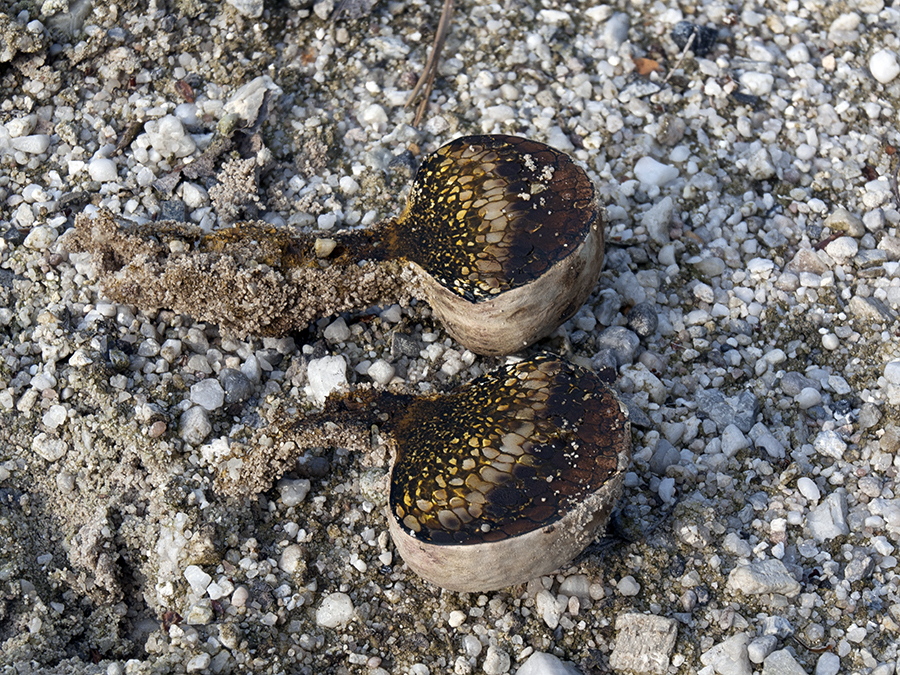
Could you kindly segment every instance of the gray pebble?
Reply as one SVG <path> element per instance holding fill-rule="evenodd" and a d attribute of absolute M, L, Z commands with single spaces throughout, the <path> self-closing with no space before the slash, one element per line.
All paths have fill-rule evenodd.
<path fill-rule="evenodd" d="M 750 390 L 744 390 L 737 398 L 734 420 L 734 424 L 742 431 L 749 432 L 755 423 L 760 407 L 759 401 L 755 395 Z"/>
<path fill-rule="evenodd" d="M 791 371 L 785 373 L 780 382 L 781 389 L 784 394 L 791 397 L 796 396 L 805 388 L 810 388 L 819 389 L 819 383 L 797 372 Z"/>
<path fill-rule="evenodd" d="M 604 330 L 597 340 L 597 346 L 601 349 L 606 348 L 612 350 L 615 355 L 618 366 L 629 364 L 634 362 L 640 342 L 640 338 L 632 331 L 624 327 L 618 326 L 612 326 Z"/>
<path fill-rule="evenodd" d="M 605 326 L 610 326 L 615 324 L 621 307 L 621 298 L 614 290 L 606 290 L 600 293 L 600 302 L 595 306 L 594 315 L 599 324 Z"/>
<path fill-rule="evenodd" d="M 305 455 L 297 459 L 297 474 L 310 478 L 321 478 L 327 475 L 330 470 L 330 463 L 327 458 L 310 455 Z"/>
<path fill-rule="evenodd" d="M 186 222 L 186 207 L 184 202 L 180 200 L 165 200 L 160 202 L 160 220 L 170 220 L 180 222 Z"/>
<path fill-rule="evenodd" d="M 748 656 L 751 662 L 757 664 L 762 664 L 766 657 L 773 652 L 778 643 L 778 639 L 775 635 L 767 634 L 754 639 L 747 647 Z"/>
<path fill-rule="evenodd" d="M 839 207 L 825 219 L 824 225 L 834 231 L 846 232 L 850 237 L 861 237 L 867 232 L 861 218 L 851 213 L 844 208 Z"/>
<path fill-rule="evenodd" d="M 649 466 L 652 472 L 660 476 L 664 475 L 668 467 L 672 465 L 677 464 L 680 459 L 680 453 L 669 441 L 664 438 L 660 438 L 657 442 L 656 447 L 649 462 Z"/>
<path fill-rule="evenodd" d="M 783 649 L 771 653 L 764 661 L 762 671 L 763 675 L 807 675 L 805 670 L 788 650 Z"/>
<path fill-rule="evenodd" d="M 698 274 L 699 274 L 705 278 L 710 279 L 717 277 L 724 273 L 726 266 L 723 260 L 717 257 L 706 257 L 708 258 L 703 258 L 693 265 Z"/>
<path fill-rule="evenodd" d="M 264 6 L 263 0 L 227 0 L 228 4 L 235 8 L 240 14 L 248 18 L 253 19 L 261 17 L 263 12 Z"/>
<path fill-rule="evenodd" d="M 420 349 L 419 343 L 407 334 L 400 332 L 394 332 L 391 338 L 391 356 L 395 358 L 400 356 L 417 357 L 419 353 Z"/>
<path fill-rule="evenodd" d="M 669 667 L 670 657 L 676 642 L 678 627 L 676 620 L 649 614 L 623 612 L 617 616 L 615 625 L 616 631 L 616 638 L 614 650 L 610 655 L 610 666 L 613 670 L 644 673 L 665 673 Z"/>
<path fill-rule="evenodd" d="M 739 633 L 715 645 L 701 655 L 700 659 L 703 664 L 710 667 L 720 675 L 752 675 L 752 667 L 748 656 L 747 647 L 750 639 L 746 633 Z"/>
<path fill-rule="evenodd" d="M 875 560 L 863 549 L 857 548 L 854 552 L 854 556 L 846 565 L 844 571 L 844 579 L 851 583 L 862 581 L 869 578 L 873 573 L 875 566 Z"/>
<path fill-rule="evenodd" d="M 657 330 L 658 324 L 658 317 L 655 307 L 649 303 L 639 303 L 630 310 L 627 317 L 627 326 L 640 337 L 645 338 L 653 334 Z"/>
<path fill-rule="evenodd" d="M 849 534 L 849 526 L 847 522 L 847 503 L 846 496 L 842 490 L 830 494 L 814 509 L 810 512 L 807 518 L 806 529 L 807 534 L 818 542 L 823 543 L 839 536 Z"/>
<path fill-rule="evenodd" d="M 784 564 L 780 560 L 772 558 L 770 559 L 758 560 L 746 565 L 738 565 L 729 575 L 727 586 L 731 591 L 739 591 L 748 595 L 755 595 L 769 593 L 777 593 L 792 597 L 800 593 L 800 585 L 787 570 Z"/>
<path fill-rule="evenodd" d="M 770 636 L 780 639 L 786 638 L 794 633 L 794 628 L 788 620 L 780 616 L 768 616 L 763 620 L 761 628 L 763 635 Z"/>
<path fill-rule="evenodd" d="M 220 383 L 216 379 L 207 378 L 191 386 L 190 398 L 191 402 L 201 406 L 208 411 L 213 411 L 221 408 L 224 402 L 225 392 Z"/>
<path fill-rule="evenodd" d="M 670 241 L 669 229 L 675 209 L 675 204 L 673 199 L 669 195 L 661 200 L 647 211 L 641 217 L 641 224 L 644 226 L 651 241 L 660 245 L 664 245 Z"/>
<path fill-rule="evenodd" d="M 191 445 L 198 445 L 202 443 L 211 432 L 212 428 L 207 415 L 206 410 L 199 406 L 193 406 L 180 415 L 179 426 L 179 433 L 182 439 L 187 443 Z"/>
<path fill-rule="evenodd" d="M 701 390 L 696 396 L 699 412 L 703 414 L 714 422 L 717 428 L 721 431 L 731 424 L 735 424 L 735 414 L 734 410 L 725 399 L 725 396 L 719 390 Z"/>
<path fill-rule="evenodd" d="M 596 352 L 591 359 L 591 367 L 594 371 L 599 373 L 605 370 L 617 371 L 618 365 L 616 355 L 613 349 L 609 348 L 603 348 Z"/>
<path fill-rule="evenodd" d="M 225 400 L 226 404 L 242 403 L 251 397 L 253 393 L 253 385 L 249 378 L 239 370 L 231 368 L 224 368 L 219 372 L 218 379 L 225 392 Z"/>

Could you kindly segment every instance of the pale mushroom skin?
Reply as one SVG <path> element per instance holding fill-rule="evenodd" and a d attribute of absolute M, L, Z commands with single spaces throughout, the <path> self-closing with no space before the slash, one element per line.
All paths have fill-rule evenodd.
<path fill-rule="evenodd" d="M 420 276 L 421 284 L 427 301 L 450 335 L 473 352 L 484 355 L 501 355 L 515 353 L 547 336 L 577 312 L 594 289 L 603 264 L 604 254 L 603 227 L 599 219 L 593 223 L 586 239 L 569 258 L 558 262 L 538 279 L 481 302 L 471 302 L 453 293 L 429 276 Z"/>
<path fill-rule="evenodd" d="M 553 572 L 571 561 L 605 529 L 614 506 L 621 496 L 625 470 L 629 464 L 623 456 L 616 474 L 572 511 L 555 523 L 510 539 L 488 543 L 453 545 L 429 544 L 421 541 L 404 529 L 390 511 L 386 510 L 389 530 L 397 550 L 410 569 L 427 581 L 448 590 L 462 592 L 479 592 L 495 590 L 522 583 Z"/>

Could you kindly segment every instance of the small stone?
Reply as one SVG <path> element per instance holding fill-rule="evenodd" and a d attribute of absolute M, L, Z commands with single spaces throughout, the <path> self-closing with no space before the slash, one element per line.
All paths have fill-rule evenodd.
<path fill-rule="evenodd" d="M 663 675 L 667 672 L 670 664 L 670 657 L 675 645 L 678 629 L 676 620 L 649 614 L 629 613 L 619 613 L 616 619 L 616 640 L 614 649 L 610 656 L 610 666 L 613 670 Z"/>
<path fill-rule="evenodd" d="M 650 470 L 659 477 L 664 475 L 669 466 L 677 464 L 680 459 L 680 453 L 670 442 L 661 437 L 656 443 L 656 447 L 650 459 L 649 464 Z"/>
<path fill-rule="evenodd" d="M 669 229 L 675 209 L 675 203 L 671 196 L 667 196 L 646 211 L 641 216 L 641 224 L 646 230 L 651 241 L 660 245 L 664 245 L 670 241 Z M 677 169 L 675 171 L 677 177 Z"/>
<path fill-rule="evenodd" d="M 116 163 L 112 160 L 107 158 L 93 158 L 88 165 L 88 171 L 92 180 L 99 182 L 112 182 L 118 179 Z"/>
<path fill-rule="evenodd" d="M 279 568 L 289 574 L 294 574 L 299 571 L 305 569 L 306 565 L 305 553 L 303 547 L 297 544 L 291 544 L 284 549 L 279 559 Z"/>
<path fill-rule="evenodd" d="M 894 360 L 887 363 L 884 368 L 884 376 L 887 381 L 892 384 L 900 384 L 900 360 Z"/>
<path fill-rule="evenodd" d="M 455 610 L 450 612 L 448 619 L 448 625 L 453 628 L 457 628 L 462 625 L 465 621 L 467 616 L 465 612 L 459 610 Z"/>
<path fill-rule="evenodd" d="M 332 343 L 337 343 L 346 342 L 351 337 L 351 332 L 344 318 L 340 317 L 327 326 L 323 332 L 325 339 Z"/>
<path fill-rule="evenodd" d="M 350 597 L 346 593 L 337 592 L 325 596 L 315 614 L 316 623 L 320 626 L 328 628 L 336 628 L 345 625 L 353 618 L 354 612 L 354 606 Z"/>
<path fill-rule="evenodd" d="M 663 164 L 652 158 L 646 156 L 639 159 L 634 168 L 634 175 L 637 180 L 644 184 L 654 186 L 663 186 L 675 180 L 679 175 L 679 170 L 675 167 Z"/>
<path fill-rule="evenodd" d="M 206 378 L 191 386 L 190 401 L 209 411 L 215 411 L 222 407 L 225 396 L 225 392 L 218 380 L 210 378 Z"/>
<path fill-rule="evenodd" d="M 41 225 L 34 228 L 27 236 L 24 240 L 24 245 L 29 248 L 36 250 L 47 250 L 53 242 L 57 240 L 57 234 L 55 229 L 46 225 Z M 30 207 L 27 207 L 30 213 Z"/>
<path fill-rule="evenodd" d="M 778 638 L 773 635 L 765 635 L 755 639 L 747 645 L 748 659 L 755 664 L 762 664 L 765 659 L 772 653 L 777 645 Z"/>
<path fill-rule="evenodd" d="M 535 652 L 516 670 L 516 675 L 581 675 L 581 672 L 571 663 L 562 661 L 554 655 L 542 652 Z"/>
<path fill-rule="evenodd" d="M 197 209 L 206 206 L 209 202 L 208 192 L 201 186 L 194 183 L 184 182 L 182 189 L 182 199 L 185 206 L 191 209 Z"/>
<path fill-rule="evenodd" d="M 67 410 L 64 405 L 56 404 L 50 407 L 44 414 L 42 417 L 43 424 L 49 429 L 54 430 L 66 422 L 68 414 Z"/>
<path fill-rule="evenodd" d="M 213 610 L 205 600 L 203 603 L 199 603 L 191 606 L 185 618 L 185 622 L 190 625 L 206 625 L 212 622 L 214 617 Z"/>
<path fill-rule="evenodd" d="M 840 342 L 838 338 L 832 333 L 827 333 L 822 336 L 822 347 L 827 350 L 831 351 L 836 350 L 840 346 Z"/>
<path fill-rule="evenodd" d="M 337 240 L 330 238 L 317 237 L 314 243 L 314 250 L 317 258 L 328 258 L 337 246 Z"/>
<path fill-rule="evenodd" d="M 672 30 L 671 37 L 680 50 L 684 50 L 690 41 L 691 45 L 690 50 L 699 58 L 705 57 L 713 48 L 718 37 L 718 29 L 710 26 L 701 26 L 688 21 L 679 21 Z"/>
<path fill-rule="evenodd" d="M 760 147 L 752 152 L 748 157 L 746 167 L 751 177 L 755 180 L 766 180 L 772 178 L 776 173 L 776 168 L 772 162 L 771 157 L 768 151 L 765 147 Z"/>
<path fill-rule="evenodd" d="M 280 479 L 277 485 L 279 490 L 282 503 L 287 507 L 297 506 L 304 501 L 311 487 L 311 483 L 309 479 L 304 478 L 302 479 Z"/>
<path fill-rule="evenodd" d="M 848 562 L 844 570 L 844 579 L 852 584 L 858 582 L 868 579 L 872 574 L 875 568 L 875 560 L 862 549 L 858 549 L 854 554 L 853 559 Z"/>
<path fill-rule="evenodd" d="M 13 149 L 29 154 L 39 154 L 43 153 L 49 148 L 51 137 L 45 134 L 37 134 L 35 135 L 29 135 L 11 139 L 10 144 Z"/>
<path fill-rule="evenodd" d="M 721 450 L 726 457 L 732 457 L 739 451 L 750 447 L 750 442 L 739 428 L 734 424 L 729 424 L 724 429 L 721 436 Z"/>
<path fill-rule="evenodd" d="M 545 623 L 551 630 L 556 628 L 559 624 L 559 620 L 562 614 L 562 609 L 553 594 L 546 590 L 541 590 L 535 597 L 535 609 L 537 614 L 540 615 Z"/>
<path fill-rule="evenodd" d="M 897 55 L 892 50 L 882 49 L 871 56 L 869 62 L 869 68 L 874 78 L 879 82 L 883 84 L 887 84 L 894 80 L 900 73 L 900 63 L 898 63 Z"/>
<path fill-rule="evenodd" d="M 627 326 L 636 334 L 641 338 L 645 338 L 654 334 L 658 327 L 658 315 L 655 306 L 649 303 L 638 303 L 632 307 L 627 316 Z"/>
<path fill-rule="evenodd" d="M 752 675 L 752 668 L 747 649 L 750 637 L 745 633 L 739 633 L 715 645 L 700 656 L 701 663 L 712 668 L 715 673 L 730 675 Z"/>
<path fill-rule="evenodd" d="M 380 385 L 384 386 L 390 383 L 395 374 L 395 368 L 390 363 L 383 359 L 378 359 L 367 369 L 367 375 Z"/>
<path fill-rule="evenodd" d="M 795 400 L 801 410 L 806 410 L 822 403 L 822 397 L 818 390 L 812 387 L 805 387 L 795 396 Z"/>
<path fill-rule="evenodd" d="M 839 536 L 849 534 L 849 526 L 847 522 L 847 505 L 846 496 L 841 490 L 830 494 L 814 509 L 807 516 L 806 530 L 809 536 L 818 542 L 823 543 Z"/>
<path fill-rule="evenodd" d="M 797 487 L 800 493 L 810 502 L 818 502 L 821 497 L 820 490 L 814 481 L 808 477 L 804 476 L 797 479 Z"/>
<path fill-rule="evenodd" d="M 847 446 L 838 433 L 833 430 L 822 430 L 817 435 L 812 445 L 818 453 L 837 460 L 843 459 Z"/>
<path fill-rule="evenodd" d="M 858 252 L 858 243 L 853 237 L 846 236 L 840 237 L 830 242 L 825 248 L 826 253 L 839 263 L 845 262 L 856 255 Z"/>
<path fill-rule="evenodd" d="M 763 663 L 762 675 L 807 675 L 805 670 L 788 650 L 782 649 L 771 653 Z"/>
<path fill-rule="evenodd" d="M 625 597 L 636 596 L 640 592 L 641 588 L 640 584 L 635 580 L 633 576 L 629 575 L 621 578 L 617 585 L 617 589 L 620 594 Z"/>
<path fill-rule="evenodd" d="M 167 158 L 173 157 L 178 158 L 186 157 L 194 152 L 196 148 L 196 144 L 193 139 L 185 130 L 181 121 L 173 115 L 167 115 L 159 119 L 146 121 L 145 128 L 147 138 L 152 146 L 162 157 Z"/>
<path fill-rule="evenodd" d="M 347 364 L 343 356 L 328 356 L 311 360 L 308 365 L 308 376 L 310 393 L 314 401 L 319 405 L 323 405 L 328 395 L 335 391 L 348 387 L 346 368 Z"/>
<path fill-rule="evenodd" d="M 206 671 L 210 666 L 212 658 L 210 654 L 203 652 L 190 658 L 185 667 L 188 672 L 201 672 Z M 211 616 L 212 614 L 212 609 L 207 608 Z M 210 620 L 203 623 L 210 623 L 212 619 L 210 615 Z M 195 622 L 188 621 L 189 624 Z"/>
<path fill-rule="evenodd" d="M 836 654 L 826 651 L 820 655 L 817 661 L 815 671 L 815 675 L 838 675 L 841 669 L 840 657 Z"/>
<path fill-rule="evenodd" d="M 201 594 L 205 594 L 208 587 L 212 580 L 211 576 L 208 574 L 197 565 L 188 565 L 183 572 L 185 578 L 194 591 Z"/>
<path fill-rule="evenodd" d="M 228 4 L 230 5 L 242 15 L 251 19 L 256 19 L 262 16 L 264 8 L 264 0 L 227 0 Z"/>
<path fill-rule="evenodd" d="M 861 237 L 865 234 L 866 229 L 861 218 L 853 214 L 843 207 L 838 207 L 825 219 L 824 225 L 834 231 L 844 232 L 851 237 Z"/>
<path fill-rule="evenodd" d="M 774 559 L 764 559 L 745 565 L 740 565 L 731 571 L 728 578 L 727 587 L 734 592 L 739 591 L 745 594 L 752 595 L 767 593 L 778 593 L 791 597 L 796 596 L 800 591 L 800 585 L 788 571 L 780 560 Z"/>
<path fill-rule="evenodd" d="M 225 403 L 229 404 L 242 403 L 251 397 L 253 393 L 253 385 L 249 378 L 239 370 L 232 368 L 224 368 L 219 372 L 218 379 L 225 393 Z"/>
<path fill-rule="evenodd" d="M 749 558 L 752 553 L 752 548 L 748 542 L 736 533 L 730 532 L 724 537 L 723 544 L 725 550 L 739 557 L 745 558 Z"/>
<path fill-rule="evenodd" d="M 633 331 L 621 326 L 611 326 L 601 333 L 596 342 L 598 349 L 610 349 L 615 356 L 618 366 L 630 364 L 634 362 L 640 343 L 640 339 Z"/>
<path fill-rule="evenodd" d="M 503 650 L 492 645 L 488 647 L 483 666 L 483 670 L 486 675 L 505 675 L 509 670 L 511 663 L 509 655 Z"/>
<path fill-rule="evenodd" d="M 191 445 L 200 445 L 212 431 L 212 427 L 205 409 L 203 407 L 195 405 L 187 410 L 180 416 L 179 425 L 179 433 L 182 439 L 187 443 Z"/>
<path fill-rule="evenodd" d="M 48 462 L 54 462 L 65 456 L 68 450 L 68 444 L 62 439 L 50 436 L 43 431 L 34 437 L 32 441 L 32 450 L 39 456 Z"/>
<path fill-rule="evenodd" d="M 746 89 L 751 94 L 755 96 L 765 96 L 771 93 L 774 83 L 774 76 L 769 73 L 764 73 L 753 71 L 744 72 L 740 77 L 740 82 Z"/>

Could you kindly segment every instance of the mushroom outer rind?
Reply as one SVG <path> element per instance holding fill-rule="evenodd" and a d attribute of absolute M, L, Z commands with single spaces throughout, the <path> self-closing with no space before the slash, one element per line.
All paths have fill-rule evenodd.
<path fill-rule="evenodd" d="M 388 507 L 387 514 L 390 534 L 402 558 L 414 572 L 428 581 L 448 590 L 463 592 L 478 592 L 494 590 L 527 582 L 531 579 L 551 573 L 574 559 L 607 523 L 615 504 L 622 494 L 624 475 L 630 461 L 630 425 L 625 423 L 626 450 L 620 454 L 618 470 L 598 489 L 554 523 L 515 537 L 495 542 L 472 544 L 432 544 L 421 541 L 404 529 Z"/>
<path fill-rule="evenodd" d="M 484 301 L 472 302 L 453 293 L 419 268 L 419 274 L 427 301 L 450 335 L 462 345 L 473 352 L 484 355 L 504 355 L 517 352 L 551 333 L 579 309 L 593 290 L 601 272 L 604 256 L 603 213 L 599 208 L 587 236 L 575 252 L 557 263 L 539 278 L 523 286 L 511 289 Z"/>

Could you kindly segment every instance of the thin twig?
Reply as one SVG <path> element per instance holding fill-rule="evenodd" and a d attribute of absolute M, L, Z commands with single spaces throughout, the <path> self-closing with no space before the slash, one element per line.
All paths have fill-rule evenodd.
<path fill-rule="evenodd" d="M 418 126 L 424 115 L 432 90 L 438 66 L 440 54 L 442 50 L 451 25 L 454 0 L 444 0 L 440 19 L 429 58 L 419 79 L 406 102 L 406 106 L 411 105 L 421 93 L 421 99 L 418 105 L 413 125 Z"/>
<path fill-rule="evenodd" d="M 674 73 L 681 65 L 685 58 L 687 53 L 691 48 L 698 35 L 698 30 L 696 27 L 689 38 L 678 59 L 664 79 L 663 84 L 667 83 Z"/>

